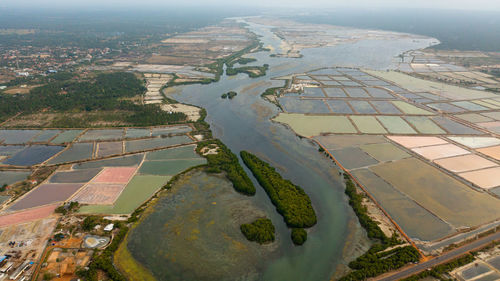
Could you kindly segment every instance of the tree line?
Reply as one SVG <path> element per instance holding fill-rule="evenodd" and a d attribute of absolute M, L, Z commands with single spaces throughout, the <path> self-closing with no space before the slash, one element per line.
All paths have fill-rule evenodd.
<path fill-rule="evenodd" d="M 71 112 L 120 111 L 130 112 L 132 114 L 119 114 L 115 117 L 124 122 L 139 126 L 158 125 L 185 121 L 187 117 L 184 113 L 171 113 L 163 111 L 158 105 L 140 105 L 125 99 L 141 95 L 146 91 L 142 81 L 132 73 L 120 72 L 100 73 L 95 78 L 84 81 L 66 80 L 58 80 L 32 89 L 28 95 L 12 95 L 0 94 L 0 119 L 5 119 L 19 112 L 25 114 L 36 113 L 45 110 L 50 110 L 56 112 Z M 69 78 L 71 76 L 65 75 L 61 77 Z M 65 124 L 58 124 L 65 128 Z"/>
<path fill-rule="evenodd" d="M 236 155 L 226 146 L 219 140 L 208 140 L 210 141 L 199 142 L 197 148 L 197 152 L 202 156 L 201 150 L 204 148 L 218 148 L 216 154 L 209 154 L 203 155 L 207 160 L 207 172 L 212 173 L 219 173 L 223 171 L 226 172 L 226 176 L 232 183 L 235 190 L 246 195 L 254 195 L 256 191 L 255 187 L 246 173 L 241 166 Z"/>

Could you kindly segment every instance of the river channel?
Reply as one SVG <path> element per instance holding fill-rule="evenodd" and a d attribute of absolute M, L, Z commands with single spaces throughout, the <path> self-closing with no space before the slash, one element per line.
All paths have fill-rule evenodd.
<path fill-rule="evenodd" d="M 184 276 L 184 280 L 260 280 L 285 281 L 328 280 L 354 255 L 365 249 L 368 244 L 344 195 L 344 189 L 334 164 L 319 153 L 317 148 L 311 141 L 297 137 L 292 131 L 282 125 L 270 121 L 280 110 L 259 96 L 266 88 L 283 85 L 283 81 L 270 79 L 277 77 L 324 67 L 342 66 L 378 69 L 393 68 L 397 55 L 405 51 L 429 46 L 431 39 L 418 37 L 393 40 L 364 40 L 353 43 L 342 44 L 332 47 L 304 49 L 302 58 L 286 58 L 270 57 L 269 51 L 247 55 L 258 59 L 253 64 L 270 64 L 267 76 L 253 79 L 243 74 L 231 77 L 223 76 L 219 82 L 206 85 L 192 85 L 177 87 L 169 91 L 171 97 L 181 102 L 192 104 L 205 108 L 208 113 L 206 120 L 210 124 L 215 136 L 220 139 L 236 154 L 243 150 L 248 150 L 272 164 L 284 177 L 301 186 L 311 198 L 318 217 L 318 224 L 310 229 L 307 242 L 299 247 L 293 245 L 290 238 L 290 231 L 274 208 L 264 191 L 252 177 L 258 192 L 254 197 L 246 197 L 238 194 L 251 214 L 264 214 L 271 219 L 276 227 L 277 241 L 271 246 L 261 246 L 256 243 L 246 243 L 236 224 L 231 227 L 231 216 L 222 216 L 223 209 L 216 211 L 206 211 L 211 205 L 227 204 L 226 211 L 241 220 L 241 214 L 235 214 L 237 207 L 228 203 L 235 198 L 223 189 L 214 192 L 214 199 L 196 195 L 192 198 L 185 192 L 175 191 L 184 186 L 199 186 L 201 182 L 207 182 L 215 186 L 224 186 L 223 182 L 216 184 L 214 180 L 198 174 L 191 175 L 176 189 L 163 197 L 151 216 L 133 230 L 128 241 L 130 250 L 135 259 L 149 269 L 157 279 L 164 280 L 173 275 L 162 274 L 162 270 L 181 268 L 183 272 L 193 272 Z M 161 236 L 166 242 L 138 251 L 139 236 L 169 222 L 182 220 L 167 212 L 182 212 L 185 207 L 172 208 L 171 204 L 190 204 L 207 215 L 220 216 L 213 219 L 218 226 L 213 228 L 205 227 L 213 221 L 200 215 L 204 226 L 200 233 L 195 233 L 197 239 L 210 243 L 209 237 L 215 237 L 211 231 L 219 232 L 226 228 L 225 235 L 241 235 L 241 240 L 234 242 L 238 249 L 247 249 L 246 254 L 231 258 L 237 262 L 234 266 L 240 268 L 219 270 L 214 274 L 210 274 L 218 266 L 227 265 L 232 254 L 222 243 L 220 247 L 201 250 L 195 243 L 186 243 L 186 238 L 174 233 Z M 271 27 L 248 22 L 250 30 L 258 35 L 265 46 L 271 46 L 277 51 L 280 47 L 280 40 L 270 31 Z M 237 97 L 231 100 L 222 100 L 220 95 L 229 91 L 238 91 Z M 172 258 L 172 251 L 186 251 L 191 259 L 185 255 L 176 260 Z M 155 263 L 146 257 L 154 255 L 146 251 L 161 251 L 164 257 L 155 255 Z M 183 248 L 177 247 L 176 239 L 183 239 Z M 173 200 L 180 193 L 184 201 Z M 224 195 L 226 199 L 216 198 L 219 193 Z M 201 263 L 211 260 L 210 267 Z M 196 187 L 192 193 L 197 193 L 200 189 Z M 158 265 L 159 258 L 164 267 Z M 190 185 L 190 179 L 196 182 Z M 204 204 L 198 200 L 207 200 Z"/>

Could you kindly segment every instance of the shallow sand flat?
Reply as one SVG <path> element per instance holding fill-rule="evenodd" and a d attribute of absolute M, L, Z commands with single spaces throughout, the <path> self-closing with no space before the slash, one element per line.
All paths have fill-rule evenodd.
<path fill-rule="evenodd" d="M 371 116 L 350 116 L 350 118 L 354 123 L 359 130 L 363 133 L 372 134 L 386 134 L 387 132 L 377 120 L 375 117 Z"/>
<path fill-rule="evenodd" d="M 435 163 L 448 170 L 454 172 L 463 172 L 482 169 L 497 166 L 497 164 L 493 162 L 474 154 L 465 155 L 437 160 L 436 159 Z"/>
<path fill-rule="evenodd" d="M 473 226 L 492 221 L 500 217 L 500 201 L 486 193 L 477 192 L 458 180 L 452 177 L 424 162 L 415 158 L 408 158 L 402 160 L 380 164 L 369 168 L 374 172 L 397 189 L 406 194 L 422 206 L 444 220 L 450 223 L 456 227 L 465 226 Z"/>
<path fill-rule="evenodd" d="M 414 136 L 416 137 L 410 136 L 387 136 L 389 139 L 407 148 L 411 148 L 428 146 L 446 144 L 449 142 L 437 137 L 428 137 Z"/>
<path fill-rule="evenodd" d="M 308 137 L 320 135 L 322 133 L 358 133 L 347 117 L 341 116 L 316 116 L 300 114 L 293 114 L 281 113 L 273 120 L 289 125 L 297 134 Z"/>
<path fill-rule="evenodd" d="M 432 160 L 449 157 L 462 155 L 469 154 L 470 152 L 455 145 L 451 144 L 446 144 L 442 145 L 438 145 L 434 146 L 422 147 L 411 149 L 416 153 L 430 160 Z"/>
<path fill-rule="evenodd" d="M 498 145 L 500 144 L 500 139 L 492 137 L 449 137 L 447 138 L 451 140 L 468 147 L 471 148 L 480 148 Z"/>
<path fill-rule="evenodd" d="M 488 189 L 500 186 L 500 167 L 494 167 L 490 168 L 476 171 L 467 172 L 459 174 L 460 176 L 482 188 Z"/>
<path fill-rule="evenodd" d="M 436 82 L 415 78 L 409 75 L 393 71 L 383 71 L 363 70 L 372 75 L 388 80 L 401 86 L 413 92 L 428 92 L 453 99 L 457 100 L 462 99 L 469 99 L 473 98 L 476 99 L 496 97 L 498 95 L 489 92 L 476 90 L 454 86 L 443 83 Z"/>
<path fill-rule="evenodd" d="M 398 160 L 410 157 L 412 156 L 401 149 L 390 143 L 382 143 L 380 144 L 371 144 L 361 145 L 361 149 L 372 157 L 381 162 Z"/>
<path fill-rule="evenodd" d="M 383 143 L 387 142 L 383 136 L 371 135 L 329 135 L 325 136 L 319 136 L 314 138 L 322 144 L 322 145 L 328 149 L 339 149 L 347 147 L 353 147 L 366 144 L 372 144 Z"/>
<path fill-rule="evenodd" d="M 491 157 L 495 159 L 500 160 L 500 146 L 492 146 L 494 147 L 490 147 L 478 149 L 476 150 L 481 153 Z"/>

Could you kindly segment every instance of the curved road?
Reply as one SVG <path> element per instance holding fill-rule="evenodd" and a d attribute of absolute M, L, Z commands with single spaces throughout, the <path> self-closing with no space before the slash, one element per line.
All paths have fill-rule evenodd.
<path fill-rule="evenodd" d="M 483 247 L 489 244 L 494 241 L 500 240 L 500 232 L 484 237 L 466 245 L 448 252 L 431 260 L 427 261 L 411 267 L 401 270 L 392 274 L 388 276 L 386 275 L 376 279 L 376 280 L 387 281 L 393 281 L 402 279 L 418 273 L 427 269 L 446 262 L 459 257 L 469 252 Z"/>

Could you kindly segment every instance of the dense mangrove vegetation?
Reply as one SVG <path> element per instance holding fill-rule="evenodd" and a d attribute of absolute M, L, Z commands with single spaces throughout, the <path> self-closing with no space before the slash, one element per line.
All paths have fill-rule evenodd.
<path fill-rule="evenodd" d="M 224 99 L 232 99 L 237 96 L 237 92 L 233 91 L 229 91 L 228 93 L 225 93 L 221 95 L 221 98 Z"/>
<path fill-rule="evenodd" d="M 317 220 L 316 215 L 311 203 L 311 200 L 301 187 L 295 185 L 290 181 L 282 178 L 280 174 L 272 167 L 267 163 L 250 153 L 242 150 L 240 154 L 245 163 L 265 190 L 268 195 L 280 214 L 282 214 L 288 226 L 298 228 L 310 227 L 316 224 Z"/>
<path fill-rule="evenodd" d="M 208 140 L 210 141 L 199 142 L 197 148 L 197 152 L 205 157 L 208 162 L 208 167 L 207 172 L 214 173 L 226 172 L 226 176 L 232 183 L 235 190 L 246 195 L 254 195 L 256 191 L 255 187 L 248 176 L 239 163 L 237 156 L 231 152 L 232 151 L 219 140 Z M 217 153 L 210 153 L 209 150 L 212 150 Z"/>
<path fill-rule="evenodd" d="M 240 73 L 244 73 L 246 74 L 251 78 L 255 78 L 263 76 L 265 76 L 269 66 L 268 64 L 264 64 L 263 66 L 247 66 L 235 68 L 229 67 L 226 69 L 226 73 L 228 76 L 232 76 L 236 75 Z"/>
<path fill-rule="evenodd" d="M 240 155 L 246 165 L 251 171 L 262 187 L 263 187 L 278 211 L 283 217 L 287 225 L 292 228 L 292 239 L 296 245 L 300 245 L 306 240 L 307 234 L 302 228 L 310 227 L 316 224 L 317 218 L 310 199 L 301 187 L 295 185 L 290 181 L 282 178 L 280 174 L 272 167 L 267 163 L 250 153 L 245 151 L 241 151 Z"/>
<path fill-rule="evenodd" d="M 263 244 L 273 242 L 275 239 L 275 228 L 270 219 L 266 218 L 260 218 L 249 224 L 243 224 L 240 226 L 240 230 L 249 241 L 254 241 L 260 243 L 258 244 Z"/>
<path fill-rule="evenodd" d="M 307 233 L 304 229 L 300 228 L 293 228 L 292 231 L 291 236 L 292 240 L 295 245 L 302 245 L 307 239 Z"/>
<path fill-rule="evenodd" d="M 341 281 L 356 280 L 365 280 L 371 277 L 374 277 L 379 275 L 402 267 L 409 263 L 419 261 L 419 254 L 417 250 L 411 246 L 403 246 L 405 247 L 400 247 L 390 250 L 382 252 L 365 254 L 348 265 L 355 270 L 340 279 Z"/>

